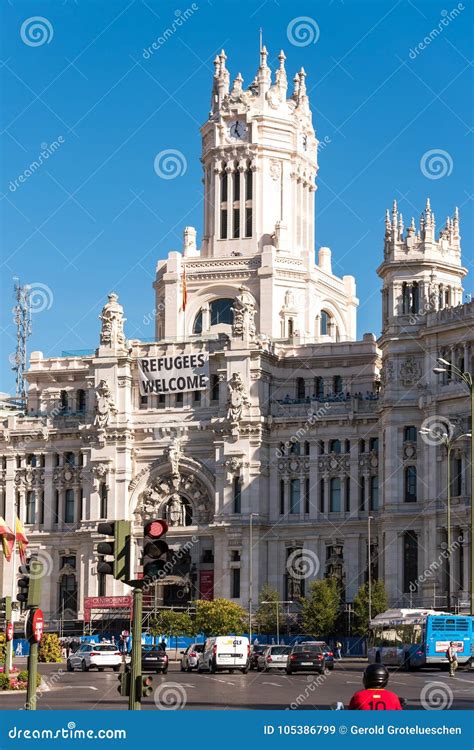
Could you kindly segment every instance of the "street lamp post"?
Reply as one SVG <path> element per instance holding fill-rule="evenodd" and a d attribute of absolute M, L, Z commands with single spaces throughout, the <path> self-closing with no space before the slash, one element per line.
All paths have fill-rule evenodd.
<path fill-rule="evenodd" d="M 249 619 L 249 641 L 251 644 L 252 632 L 252 614 L 253 592 L 253 517 L 259 515 L 255 513 L 250 513 L 249 540 L 250 545 L 249 556 L 249 595 L 248 599 Z"/>
<path fill-rule="evenodd" d="M 452 581 L 451 568 L 451 548 L 452 544 L 451 539 L 451 504 L 452 488 L 451 467 L 452 451 L 455 443 L 464 438 L 471 437 L 471 433 L 463 433 L 452 439 L 447 432 L 440 434 L 428 429 L 422 429 L 419 434 L 423 435 L 430 436 L 446 446 L 447 456 L 447 484 L 446 488 L 447 506 L 447 576 L 447 611 L 449 612 L 451 608 Z"/>
<path fill-rule="evenodd" d="M 293 600 L 283 601 L 278 600 L 274 601 L 262 601 L 261 604 L 276 604 L 276 617 L 277 641 L 277 645 L 279 645 L 280 635 L 280 629 L 279 614 L 280 605 L 284 604 L 288 605 L 293 604 Z"/>
<path fill-rule="evenodd" d="M 470 433 L 471 441 L 471 508 L 470 559 L 470 611 L 472 616 L 474 616 L 474 382 L 472 373 L 468 372 L 464 372 L 459 368 L 443 358 L 437 358 L 437 362 L 441 365 L 432 369 L 435 374 L 445 373 L 449 370 L 459 377 L 462 382 L 466 385 L 470 393 L 471 419 L 471 432 L 466 434 L 467 437 Z"/>
<path fill-rule="evenodd" d="M 369 624 L 372 618 L 372 586 L 371 563 L 371 522 L 373 519 L 373 517 L 369 515 L 368 518 L 368 612 Z"/>

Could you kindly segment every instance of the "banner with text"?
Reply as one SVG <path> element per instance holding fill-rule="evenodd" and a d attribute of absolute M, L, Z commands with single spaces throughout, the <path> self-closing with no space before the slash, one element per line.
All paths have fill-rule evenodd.
<path fill-rule="evenodd" d="M 138 364 L 140 387 L 140 395 L 145 396 L 155 394 L 172 394 L 204 390 L 208 387 L 209 379 L 209 356 L 207 351 L 197 353 L 185 353 L 169 356 L 139 358 Z"/>

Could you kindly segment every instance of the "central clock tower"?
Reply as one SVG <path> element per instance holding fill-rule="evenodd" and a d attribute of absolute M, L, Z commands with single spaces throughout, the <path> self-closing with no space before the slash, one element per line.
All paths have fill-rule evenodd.
<path fill-rule="evenodd" d="M 280 251 L 312 263 L 314 255 L 314 197 L 317 168 L 317 144 L 306 92 L 304 69 L 295 75 L 293 94 L 287 99 L 288 82 L 285 67 L 285 55 L 281 51 L 273 85 L 265 46 L 260 53 L 260 64 L 255 79 L 247 89 L 243 89 L 243 79 L 239 72 L 231 87 L 224 50 L 214 61 L 215 70 L 209 119 L 202 128 L 202 161 L 204 169 L 205 200 L 202 257 L 227 257 L 233 255 L 249 256 L 261 253 L 266 245 L 274 245 Z"/>
<path fill-rule="evenodd" d="M 231 83 L 224 50 L 216 57 L 209 117 L 201 129 L 204 194 L 204 215 L 202 241 L 198 245 L 196 230 L 186 226 L 182 253 L 170 251 L 167 260 L 158 261 L 156 282 L 156 334 L 158 339 L 223 332 L 230 336 L 235 348 L 239 340 L 233 325 L 233 309 L 243 295 L 255 311 L 255 342 L 260 337 L 320 342 L 355 339 L 357 301 L 353 276 L 338 277 L 332 273 L 330 248 L 321 248 L 315 261 L 314 224 L 318 142 L 313 127 L 306 86 L 306 74 L 303 68 L 293 77 L 293 89 L 289 93 L 284 53 L 280 52 L 274 75 L 267 64 L 268 52 L 264 46 L 260 51 L 258 70 L 253 81 L 245 89 L 240 72 Z"/>

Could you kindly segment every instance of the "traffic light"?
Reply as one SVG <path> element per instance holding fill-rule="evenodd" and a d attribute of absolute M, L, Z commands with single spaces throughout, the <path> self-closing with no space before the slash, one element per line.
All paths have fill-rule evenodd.
<path fill-rule="evenodd" d="M 168 526 L 167 522 L 161 519 L 156 519 L 147 522 L 144 527 L 144 537 L 143 558 L 142 562 L 143 568 L 143 579 L 153 579 L 159 576 L 163 570 L 167 561 L 168 545 L 165 540 L 161 539 L 168 530 Z"/>
<path fill-rule="evenodd" d="M 17 581 L 18 589 L 17 600 L 29 608 L 39 607 L 41 598 L 41 580 L 43 572 L 43 565 L 41 561 L 35 557 L 31 557 L 23 564 L 19 568 L 19 573 L 23 576 Z"/>
<path fill-rule="evenodd" d="M 141 681 L 140 689 L 141 687 L 141 696 L 146 697 L 150 696 L 153 692 L 153 679 L 151 675 L 148 675 L 137 678 Z"/>
<path fill-rule="evenodd" d="M 99 561 L 97 567 L 97 572 L 100 573 L 113 575 L 115 579 L 125 582 L 130 578 L 130 558 L 131 536 L 131 522 L 122 520 L 110 522 L 99 523 L 97 527 L 97 532 L 110 538 L 106 541 L 102 541 L 97 544 L 97 554 L 112 557 L 112 560 L 107 560 Z"/>
<path fill-rule="evenodd" d="M 130 696 L 131 672 L 128 670 L 118 675 L 119 686 L 117 690 L 121 696 Z"/>

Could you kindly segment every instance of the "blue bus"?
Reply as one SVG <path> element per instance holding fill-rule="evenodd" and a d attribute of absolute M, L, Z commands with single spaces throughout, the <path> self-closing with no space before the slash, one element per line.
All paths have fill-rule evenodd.
<path fill-rule="evenodd" d="M 468 665 L 474 658 L 473 617 L 465 615 L 454 615 L 447 613 L 440 613 L 433 610 L 411 609 L 393 609 L 378 615 L 370 622 L 367 653 L 369 662 L 380 662 L 388 666 L 402 666 L 408 669 L 415 669 L 425 666 L 437 666 L 443 669 L 448 663 L 446 652 L 449 645 L 452 640 L 457 648 L 457 657 L 460 665 Z"/>

